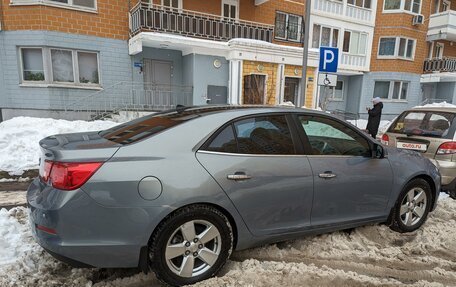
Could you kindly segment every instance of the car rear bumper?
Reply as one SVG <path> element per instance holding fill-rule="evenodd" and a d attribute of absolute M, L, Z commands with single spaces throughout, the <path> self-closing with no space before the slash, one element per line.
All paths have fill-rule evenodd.
<path fill-rule="evenodd" d="M 455 178 L 456 180 L 456 162 L 431 159 L 431 160 L 437 167 L 438 168 L 441 175 L 441 179 L 442 189 L 447 189 L 452 188 L 453 191 L 456 187 Z"/>
<path fill-rule="evenodd" d="M 32 183 L 27 192 L 27 201 L 29 209 L 29 219 L 33 236 L 39 244 L 52 255 L 58 259 L 71 265 L 77 267 L 123 268 L 138 267 L 140 260 L 140 252 L 142 247 L 146 245 L 150 234 L 148 230 L 154 212 L 140 208 L 111 208 L 102 206 L 97 203 L 81 189 L 73 191 L 60 191 L 44 184 L 37 178 Z M 51 234 L 37 227 L 42 226 L 51 230 Z"/>

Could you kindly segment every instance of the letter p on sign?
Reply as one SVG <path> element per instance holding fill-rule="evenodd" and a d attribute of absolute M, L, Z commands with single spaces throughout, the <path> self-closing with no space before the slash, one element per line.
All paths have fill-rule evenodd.
<path fill-rule="evenodd" d="M 337 73 L 338 65 L 338 58 L 339 52 L 338 48 L 320 47 L 320 55 L 319 68 L 319 72 L 333 73 Z"/>

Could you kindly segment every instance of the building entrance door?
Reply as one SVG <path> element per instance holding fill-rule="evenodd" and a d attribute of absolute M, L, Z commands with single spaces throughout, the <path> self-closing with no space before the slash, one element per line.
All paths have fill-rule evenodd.
<path fill-rule="evenodd" d="M 244 95 L 243 104 L 250 105 L 265 105 L 265 93 L 266 75 L 257 75 L 253 74 L 244 76 Z"/>
<path fill-rule="evenodd" d="M 300 79 L 298 78 L 294 78 L 287 77 L 285 80 L 284 98 L 284 102 L 291 102 L 296 105 L 299 91 L 299 87 Z"/>

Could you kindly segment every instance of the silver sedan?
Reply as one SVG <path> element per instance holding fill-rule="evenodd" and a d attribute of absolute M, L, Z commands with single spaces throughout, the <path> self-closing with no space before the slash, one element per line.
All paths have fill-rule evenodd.
<path fill-rule="evenodd" d="M 27 196 L 33 233 L 39 244 L 57 258 L 74 266 L 114 268 L 139 266 L 144 272 L 154 271 L 159 279 L 170 285 L 191 284 L 215 275 L 222 268 L 232 251 L 303 236 L 356 227 L 367 224 L 385 223 L 397 232 L 410 232 L 419 228 L 436 205 L 440 188 L 440 176 L 436 167 L 419 153 L 385 147 L 350 124 L 320 112 L 292 108 L 208 106 L 186 108 L 180 107 L 175 110 L 144 117 L 101 132 L 55 135 L 40 141 L 42 151 L 39 177 L 30 186 Z"/>

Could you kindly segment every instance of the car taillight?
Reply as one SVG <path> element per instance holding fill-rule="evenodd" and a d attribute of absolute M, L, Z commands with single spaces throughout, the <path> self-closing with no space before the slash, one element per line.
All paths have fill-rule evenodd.
<path fill-rule="evenodd" d="M 382 135 L 381 142 L 382 144 L 387 145 L 389 144 L 389 137 L 386 133 Z"/>
<path fill-rule="evenodd" d="M 65 190 L 72 190 L 76 189 L 80 187 L 87 182 L 92 175 L 99 169 L 102 164 L 101 162 L 81 163 L 71 163 L 55 162 L 51 162 L 52 166 L 50 170 L 50 174 L 49 177 L 53 187 L 58 189 Z"/>
<path fill-rule="evenodd" d="M 456 153 L 456 142 L 446 142 L 442 144 L 441 144 L 438 149 L 436 153 L 436 154 L 441 155 L 453 154 Z"/>
<path fill-rule="evenodd" d="M 53 164 L 53 162 L 46 160 L 40 167 L 39 173 L 40 177 L 41 178 L 43 182 L 47 182 L 49 179 L 49 175 L 50 175 Z"/>

